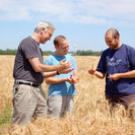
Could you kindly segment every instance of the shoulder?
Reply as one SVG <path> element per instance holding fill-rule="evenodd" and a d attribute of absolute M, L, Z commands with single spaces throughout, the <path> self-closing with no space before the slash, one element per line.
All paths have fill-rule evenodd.
<path fill-rule="evenodd" d="M 66 54 L 66 58 L 69 59 L 76 59 L 70 54 Z"/>
<path fill-rule="evenodd" d="M 76 61 L 74 56 L 70 55 L 72 54 L 67 54 L 66 57 L 66 59 L 72 62 L 75 62 Z"/>
<path fill-rule="evenodd" d="M 54 60 L 54 56 L 53 55 L 49 55 L 45 60 L 45 63 L 49 65 L 51 65 L 52 64 Z"/>
<path fill-rule="evenodd" d="M 20 47 L 24 48 L 28 48 L 31 47 L 29 48 L 34 47 L 32 48 L 37 48 L 38 43 L 35 41 L 29 36 L 25 38 L 21 41 L 20 46 Z"/>
<path fill-rule="evenodd" d="M 129 50 L 135 50 L 135 48 L 132 47 L 126 44 L 122 44 L 124 48 L 127 48 Z"/>
<path fill-rule="evenodd" d="M 54 59 L 54 55 L 49 55 L 47 58 L 47 60 L 51 60 Z"/>
<path fill-rule="evenodd" d="M 105 56 L 109 54 L 110 53 L 110 49 L 108 48 L 106 49 L 101 52 L 101 56 Z"/>
<path fill-rule="evenodd" d="M 32 42 L 33 39 L 29 36 L 25 38 L 21 41 L 21 44 L 26 44 L 24 43 Z"/>
<path fill-rule="evenodd" d="M 127 53 L 129 55 L 133 55 L 131 54 L 135 55 L 135 48 L 132 47 L 128 45 L 124 44 L 122 44 L 122 45 L 124 49 Z"/>

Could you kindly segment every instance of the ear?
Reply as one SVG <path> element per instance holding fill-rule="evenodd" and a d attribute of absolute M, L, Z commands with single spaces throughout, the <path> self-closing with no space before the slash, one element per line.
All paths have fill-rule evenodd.
<path fill-rule="evenodd" d="M 43 35 L 43 31 L 40 31 L 40 35 Z"/>
<path fill-rule="evenodd" d="M 55 44 L 55 48 L 58 49 L 59 47 L 58 43 L 56 46 Z"/>

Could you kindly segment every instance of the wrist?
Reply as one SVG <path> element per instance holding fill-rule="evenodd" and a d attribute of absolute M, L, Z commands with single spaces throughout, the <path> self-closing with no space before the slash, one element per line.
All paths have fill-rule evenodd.
<path fill-rule="evenodd" d="M 60 72 L 58 71 L 56 71 L 56 75 L 60 75 Z"/>
<path fill-rule="evenodd" d="M 119 79 L 123 78 L 123 74 L 119 73 L 118 72 L 118 77 Z"/>
<path fill-rule="evenodd" d="M 68 78 L 63 78 L 63 81 L 68 81 Z"/>
<path fill-rule="evenodd" d="M 95 70 L 93 74 L 93 75 L 97 75 L 97 71 Z"/>

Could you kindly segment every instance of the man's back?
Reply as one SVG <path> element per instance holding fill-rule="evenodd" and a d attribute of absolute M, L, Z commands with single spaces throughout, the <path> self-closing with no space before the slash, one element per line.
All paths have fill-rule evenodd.
<path fill-rule="evenodd" d="M 34 71 L 28 59 L 35 57 L 39 58 L 42 63 L 42 58 L 41 51 L 39 47 L 39 44 L 34 40 L 30 37 L 28 37 L 23 40 L 22 41 L 19 46 L 17 51 L 15 61 L 13 75 L 15 79 L 22 80 L 30 81 L 37 84 L 41 84 L 43 80 L 43 77 L 41 73 L 38 73 Z"/>

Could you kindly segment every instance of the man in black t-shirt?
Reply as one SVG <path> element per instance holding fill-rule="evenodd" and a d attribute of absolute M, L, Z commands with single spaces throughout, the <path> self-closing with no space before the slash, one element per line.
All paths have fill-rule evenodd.
<path fill-rule="evenodd" d="M 67 62 L 61 61 L 59 65 L 53 66 L 51 66 L 43 64 L 42 50 L 39 47 L 40 43 L 44 43 L 50 39 L 54 31 L 54 27 L 51 23 L 44 21 L 40 21 L 37 25 L 32 35 L 22 40 L 18 48 L 15 59 L 13 74 L 15 81 L 13 89 L 13 123 L 16 124 L 22 125 L 26 124 L 31 121 L 33 117 L 41 116 L 45 116 L 46 114 L 47 107 L 46 103 L 46 99 L 44 95 L 41 87 L 44 77 L 48 77 L 53 76 L 57 74 L 63 73 L 67 73 L 71 71 L 70 64 L 71 63 Z"/>

